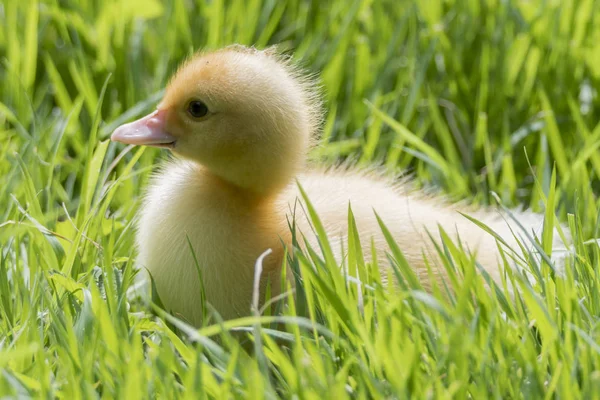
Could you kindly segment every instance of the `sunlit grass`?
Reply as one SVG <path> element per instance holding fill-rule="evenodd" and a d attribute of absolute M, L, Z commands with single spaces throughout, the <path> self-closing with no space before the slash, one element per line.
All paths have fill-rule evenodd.
<path fill-rule="evenodd" d="M 591 398 L 600 392 L 600 277 L 598 266 L 598 200 L 600 168 L 600 105 L 596 92 L 600 79 L 600 5 L 593 0 L 537 1 L 332 1 L 272 0 L 190 1 L 4 1 L 0 5 L 0 395 L 65 398 L 230 397 L 414 398 Z M 316 156 L 331 162 L 348 158 L 362 164 L 382 164 L 393 174 L 408 170 L 418 185 L 437 188 L 449 198 L 496 205 L 495 196 L 508 208 L 521 205 L 546 214 L 545 228 L 535 248 L 549 252 L 555 219 L 567 224 L 574 239 L 564 278 L 556 275 L 551 260 L 532 255 L 521 262 L 531 273 L 529 278 L 507 271 L 505 284 L 489 288 L 474 259 L 449 239 L 438 250 L 449 279 L 426 293 L 391 238 L 389 260 L 366 261 L 351 212 L 349 216 L 348 257 L 339 268 L 315 215 L 312 222 L 322 239 L 319 247 L 289 255 L 290 267 L 301 281 L 285 306 L 262 316 L 211 324 L 196 330 L 127 295 L 134 282 L 133 224 L 142 191 L 161 152 L 127 148 L 105 141 L 115 126 L 152 109 L 176 64 L 198 48 L 213 48 L 232 43 L 281 46 L 310 72 L 319 73 L 328 112 Z M 379 277 L 378 263 L 391 262 L 390 276 Z M 398 291 L 380 283 L 386 279 L 398 281 Z M 512 297 L 506 287 L 519 288 Z"/>

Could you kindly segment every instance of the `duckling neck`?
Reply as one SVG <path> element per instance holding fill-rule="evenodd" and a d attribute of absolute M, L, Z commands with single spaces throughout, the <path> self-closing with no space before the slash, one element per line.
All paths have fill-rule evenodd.
<path fill-rule="evenodd" d="M 260 160 L 253 159 L 248 161 L 241 158 L 232 161 L 222 168 L 220 162 L 218 166 L 206 165 L 200 166 L 199 171 L 206 179 L 211 179 L 220 181 L 222 185 L 229 185 L 240 193 L 250 197 L 270 197 L 280 192 L 291 183 L 302 169 L 304 162 L 291 156 L 285 159 L 280 155 L 269 155 Z"/>
<path fill-rule="evenodd" d="M 276 194 L 289 185 L 304 168 L 310 146 L 311 131 L 305 127 L 288 126 L 284 124 L 276 129 L 266 129 L 262 131 L 256 131 L 257 127 L 250 127 L 246 130 L 240 129 L 240 133 L 231 136 L 254 138 L 245 140 L 232 140 L 225 146 L 216 145 L 209 151 L 205 151 L 198 155 L 180 155 L 204 166 L 206 170 L 230 184 L 243 190 L 265 196 Z"/>
<path fill-rule="evenodd" d="M 250 180 L 248 176 L 240 181 L 233 180 L 229 177 L 224 177 L 220 174 L 207 167 L 194 162 L 187 162 L 197 182 L 197 184 L 208 189 L 211 188 L 210 192 L 232 199 L 236 199 L 239 208 L 242 204 L 246 207 L 251 208 L 260 204 L 263 206 L 267 199 L 272 198 L 286 186 L 287 182 L 277 185 L 272 181 L 265 180 L 268 185 L 261 182 Z"/>

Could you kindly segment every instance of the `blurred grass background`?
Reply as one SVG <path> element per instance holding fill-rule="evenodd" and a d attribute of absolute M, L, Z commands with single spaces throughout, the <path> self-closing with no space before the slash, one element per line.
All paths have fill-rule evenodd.
<path fill-rule="evenodd" d="M 205 393 L 212 397 L 351 396 L 479 397 L 584 396 L 600 390 L 600 350 L 597 317 L 600 313 L 595 247 L 583 241 L 596 236 L 600 163 L 600 102 L 596 89 L 600 80 L 600 4 L 595 0 L 465 1 L 388 0 L 316 1 L 288 0 L 213 1 L 99 0 L 63 1 L 1 0 L 0 5 L 0 327 L 0 393 L 36 397 L 146 397 L 153 392 L 164 398 Z M 392 173 L 408 170 L 418 184 L 437 188 L 451 198 L 493 205 L 492 191 L 505 204 L 545 211 L 544 202 L 573 228 L 577 250 L 575 272 L 564 284 L 536 282 L 526 300 L 510 307 L 481 288 L 481 282 L 456 283 L 466 299 L 444 306 L 434 298 L 413 302 L 411 290 L 396 298 L 383 290 L 369 300 L 366 316 L 358 312 L 352 296 L 339 300 L 350 310 L 355 326 L 343 328 L 347 314 L 323 311 L 320 334 L 313 314 L 307 331 L 297 318 L 281 332 L 265 334 L 259 351 L 250 356 L 226 336 L 217 344 L 190 332 L 181 339 L 140 305 L 128 310 L 126 291 L 133 279 L 133 218 L 149 174 L 161 154 L 159 150 L 126 150 L 105 140 L 117 125 L 153 109 L 167 80 L 180 61 L 198 49 L 219 47 L 233 42 L 264 47 L 276 43 L 321 80 L 328 111 L 317 156 L 333 162 L 348 158 L 363 164 L 382 164 Z M 314 291 L 311 308 L 328 310 L 328 291 L 308 284 L 307 292 Z M 294 344 L 283 350 L 273 343 L 276 338 Z M 455 249 L 451 254 L 467 263 L 466 255 Z M 555 198 L 552 172 L 557 174 Z"/>

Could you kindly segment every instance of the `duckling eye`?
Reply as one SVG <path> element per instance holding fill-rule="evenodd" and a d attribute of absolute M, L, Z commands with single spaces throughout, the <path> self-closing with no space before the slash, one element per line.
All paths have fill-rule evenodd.
<path fill-rule="evenodd" d="M 206 116 L 208 112 L 208 108 L 202 101 L 194 100 L 188 104 L 188 112 L 192 117 L 196 118 L 200 118 Z"/>

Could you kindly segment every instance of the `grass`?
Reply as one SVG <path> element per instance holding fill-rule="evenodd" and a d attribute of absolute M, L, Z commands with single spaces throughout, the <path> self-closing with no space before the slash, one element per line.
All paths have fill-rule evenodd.
<path fill-rule="evenodd" d="M 592 0 L 534 1 L 351 1 L 257 0 L 205 1 L 7 0 L 0 2 L 0 396 L 29 398 L 264 398 L 380 398 L 592 398 L 600 392 L 600 281 L 597 233 L 600 165 L 600 100 L 595 92 L 600 82 L 600 4 Z M 546 228 L 538 246 L 548 251 L 554 218 L 567 224 L 575 240 L 565 279 L 556 277 L 549 262 L 526 261 L 534 279 L 506 274 L 521 291 L 512 300 L 502 286 L 487 291 L 474 261 L 458 245 L 447 240 L 439 250 L 451 277 L 448 284 L 456 294 L 448 297 L 442 287 L 427 295 L 411 273 L 399 247 L 390 241 L 394 277 L 402 284 L 398 293 L 381 284 L 376 261 L 365 264 L 351 214 L 346 271 L 365 282 L 360 286 L 345 278 L 333 259 L 324 236 L 320 249 L 296 254 L 292 266 L 304 279 L 295 298 L 279 316 L 250 317 L 195 330 L 141 302 L 127 302 L 134 275 L 133 221 L 142 190 L 161 153 L 156 150 L 126 149 L 105 140 L 117 125 L 152 109 L 176 64 L 199 47 L 213 48 L 235 42 L 263 46 L 278 43 L 312 72 L 319 72 L 328 111 L 317 156 L 332 162 L 349 157 L 361 164 L 383 164 L 392 172 L 409 170 L 419 185 L 436 187 L 453 199 L 468 199 L 479 204 L 496 204 L 493 193 L 507 207 L 522 205 L 546 214 Z M 231 335 L 236 331 L 255 344 L 249 352 Z"/>

